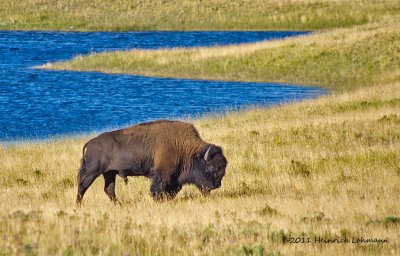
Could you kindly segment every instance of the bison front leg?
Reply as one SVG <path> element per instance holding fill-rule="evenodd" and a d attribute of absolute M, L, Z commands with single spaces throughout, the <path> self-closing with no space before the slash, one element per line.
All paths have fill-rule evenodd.
<path fill-rule="evenodd" d="M 170 184 L 166 186 L 165 193 L 167 197 L 167 199 L 171 199 L 175 198 L 175 197 L 180 190 L 181 190 L 182 186 L 177 183 L 173 182 L 175 183 Z"/>
<path fill-rule="evenodd" d="M 104 189 L 105 192 L 111 200 L 112 201 L 115 203 L 121 204 L 121 202 L 116 198 L 115 189 L 115 182 L 117 173 L 114 171 L 109 171 L 103 174 L 105 180 L 105 184 Z"/>
<path fill-rule="evenodd" d="M 153 199 L 157 201 L 162 200 L 165 192 L 165 183 L 158 175 L 154 175 L 152 179 L 152 181 L 150 191 L 153 198 Z"/>
<path fill-rule="evenodd" d="M 174 182 L 170 180 L 166 181 L 162 179 L 157 175 L 156 174 L 153 178 L 151 188 L 151 193 L 153 198 L 157 201 L 168 200 L 173 199 L 180 190 L 181 190 L 182 186 L 177 183 L 179 182 Z"/>

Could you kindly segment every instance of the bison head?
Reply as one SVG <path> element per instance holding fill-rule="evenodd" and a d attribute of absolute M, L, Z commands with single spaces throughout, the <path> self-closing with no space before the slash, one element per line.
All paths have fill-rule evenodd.
<path fill-rule="evenodd" d="M 196 158 L 193 171 L 193 182 L 199 189 L 203 194 L 208 194 L 212 190 L 221 187 L 221 180 L 225 174 L 225 170 L 227 165 L 227 161 L 220 147 L 213 145 L 208 145 L 204 151 L 196 155 Z"/>

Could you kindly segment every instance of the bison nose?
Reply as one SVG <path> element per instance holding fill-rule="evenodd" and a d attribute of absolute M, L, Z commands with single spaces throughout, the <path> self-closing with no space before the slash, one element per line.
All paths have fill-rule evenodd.
<path fill-rule="evenodd" d="M 217 182 L 216 184 L 216 188 L 220 188 L 221 186 L 221 182 Z"/>

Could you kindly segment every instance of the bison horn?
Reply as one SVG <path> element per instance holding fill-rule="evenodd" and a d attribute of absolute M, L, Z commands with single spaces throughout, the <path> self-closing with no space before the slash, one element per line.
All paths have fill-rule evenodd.
<path fill-rule="evenodd" d="M 204 160 L 207 161 L 209 156 L 209 152 L 212 146 L 210 146 L 206 152 L 204 156 Z"/>

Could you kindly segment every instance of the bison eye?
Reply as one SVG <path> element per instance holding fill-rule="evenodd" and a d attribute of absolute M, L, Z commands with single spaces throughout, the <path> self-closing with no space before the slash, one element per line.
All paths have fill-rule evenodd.
<path fill-rule="evenodd" d="M 213 173 L 218 170 L 217 169 L 215 166 L 208 166 L 207 169 L 208 172 Z"/>

